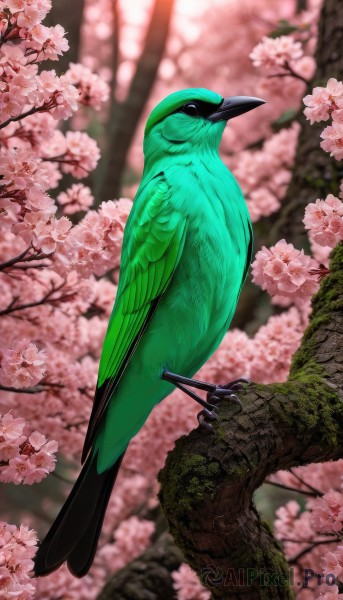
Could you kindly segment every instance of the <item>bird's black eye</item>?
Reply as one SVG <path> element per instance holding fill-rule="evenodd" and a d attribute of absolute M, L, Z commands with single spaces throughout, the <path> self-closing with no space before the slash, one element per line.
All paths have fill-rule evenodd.
<path fill-rule="evenodd" d="M 197 103 L 191 102 L 193 103 L 189 103 L 183 106 L 183 112 L 190 116 L 197 116 L 199 113 L 199 106 Z"/>

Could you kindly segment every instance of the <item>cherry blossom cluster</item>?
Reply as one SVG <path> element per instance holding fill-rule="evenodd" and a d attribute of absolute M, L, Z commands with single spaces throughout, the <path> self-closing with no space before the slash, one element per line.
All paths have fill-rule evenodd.
<path fill-rule="evenodd" d="M 314 88 L 312 94 L 305 96 L 304 101 L 306 107 L 304 111 L 306 117 L 311 123 L 325 121 L 332 119 L 331 124 L 324 129 L 321 135 L 322 138 L 321 147 L 337 160 L 343 159 L 343 83 L 331 77 L 325 87 L 318 87 Z"/>
<path fill-rule="evenodd" d="M 302 42 L 295 39 L 289 35 L 281 35 L 274 38 L 265 36 L 259 44 L 251 52 L 250 57 L 255 67 L 262 67 L 267 73 L 270 72 L 272 77 L 289 75 L 304 81 L 308 80 L 312 77 L 315 67 L 315 62 L 312 56 L 305 56 Z"/>
<path fill-rule="evenodd" d="M 10 349 L 14 331 L 16 336 L 31 339 L 31 343 L 36 345 L 44 340 L 44 349 L 49 357 L 54 356 L 53 360 L 44 361 L 44 371 L 38 374 L 44 377 L 28 382 L 32 390 L 33 383 L 38 384 L 36 400 L 32 403 L 32 398 L 24 393 L 21 385 L 21 394 L 14 394 L 14 398 L 3 396 L 1 411 L 5 411 L 8 406 L 12 407 L 38 430 L 43 431 L 51 438 L 57 439 L 67 454 L 67 447 L 71 455 L 80 451 L 87 417 L 87 407 L 90 411 L 92 393 L 96 382 L 97 362 L 110 310 L 108 306 L 115 296 L 115 286 L 109 282 L 97 282 L 79 280 L 75 272 L 63 277 L 47 268 L 39 269 L 31 268 L 23 273 L 19 281 L 4 275 L 0 278 L 6 284 L 1 319 L 4 346 Z M 94 311 L 94 316 L 88 319 L 83 316 L 89 310 Z M 20 300 L 12 301 L 20 294 Z"/>
<path fill-rule="evenodd" d="M 343 529 L 343 495 L 341 491 L 331 489 L 320 498 L 311 501 L 311 507 L 312 511 L 311 518 L 311 522 L 314 529 L 319 532 L 326 533 L 337 533 Z"/>
<path fill-rule="evenodd" d="M 293 590 L 297 597 L 307 599 L 306 590 L 304 592 L 298 587 L 297 582 L 302 582 L 304 577 L 304 569 L 311 568 L 316 573 L 321 574 L 324 563 L 323 554 L 323 548 L 326 555 L 331 552 L 335 547 L 335 539 L 325 534 L 318 534 L 311 524 L 311 514 L 309 510 L 301 511 L 300 505 L 297 501 L 291 500 L 277 510 L 274 524 L 274 528 L 276 537 L 282 544 L 286 556 L 291 563 L 294 569 L 294 585 Z M 335 589 L 333 585 L 327 586 L 323 580 L 318 591 L 322 591 L 323 594 L 330 593 L 335 593 Z M 320 595 L 318 598 L 328 600 L 330 597 Z M 313 590 L 311 590 L 311 597 L 313 597 Z M 337 595 L 332 596 L 337 600 Z"/>
<path fill-rule="evenodd" d="M 66 73 L 67 77 L 70 81 L 77 89 L 79 93 L 78 102 L 83 105 L 92 107 L 96 110 L 100 110 L 109 97 L 109 86 L 104 80 L 94 73 L 87 67 L 80 64 L 70 63 L 70 67 Z"/>
<path fill-rule="evenodd" d="M 0 521 L 0 554 L 1 558 L 0 575 L 0 596 L 5 600 L 12 598 L 17 598 L 21 600 L 32 600 L 34 592 L 34 586 L 29 574 L 33 567 L 33 558 L 37 549 L 37 540 L 35 532 L 22 525 L 18 529 L 16 526 Z"/>
<path fill-rule="evenodd" d="M 278 66 L 282 67 L 299 59 L 303 56 L 303 50 L 300 42 L 295 42 L 290 36 L 283 35 L 275 38 L 264 36 L 262 40 L 253 50 L 250 55 L 250 57 L 255 67 L 263 66 L 267 68 Z"/>
<path fill-rule="evenodd" d="M 267 139 L 264 143 L 262 150 L 246 150 L 239 153 L 230 160 L 230 166 L 239 181 L 245 196 L 251 218 L 254 223 L 262 217 L 267 217 L 279 209 L 291 176 L 290 170 L 293 165 L 299 128 L 297 123 L 291 127 L 283 130 Z"/>
<path fill-rule="evenodd" d="M 307 510 L 302 513 L 298 502 L 290 501 L 276 512 L 277 517 L 274 524 L 277 537 L 283 544 L 286 555 L 294 564 L 295 557 L 300 556 L 295 562 L 297 574 L 301 577 L 302 571 L 310 565 L 318 573 L 322 573 L 322 593 L 318 599 L 339 598 L 337 586 L 332 585 L 332 579 L 334 575 L 337 584 L 343 580 L 343 548 L 341 544 L 341 533 L 343 526 L 343 496 L 340 490 L 329 488 L 330 484 L 337 482 L 337 469 L 341 466 L 342 460 L 337 463 L 326 463 L 319 465 L 311 465 L 296 469 L 291 474 L 281 472 L 272 477 L 278 481 L 282 481 L 295 490 L 299 489 L 304 493 L 315 493 L 317 497 L 308 497 L 306 505 Z M 321 484 L 322 490 L 313 487 L 319 480 Z M 327 575 L 330 579 L 331 585 L 325 585 Z"/>
<path fill-rule="evenodd" d="M 124 567 L 128 563 L 141 554 L 149 545 L 151 537 L 155 529 L 155 522 L 141 519 L 136 516 L 131 516 L 130 518 L 122 522 L 117 528 L 114 535 L 114 544 L 113 539 L 108 543 L 101 547 L 98 558 L 99 562 L 107 562 L 114 571 Z"/>
<path fill-rule="evenodd" d="M 72 224 L 65 217 L 55 218 L 57 207 L 48 194 L 48 189 L 56 187 L 63 173 L 69 173 L 78 178 L 86 177 L 95 167 L 100 155 L 97 145 L 86 133 L 68 131 L 66 135 L 56 130 L 56 121 L 70 117 L 75 113 L 81 103 L 98 108 L 108 98 L 108 87 L 100 78 L 81 66 L 72 64 L 67 72 L 59 78 L 54 71 L 38 70 L 43 59 L 57 60 L 69 47 L 60 24 L 48 29 L 40 23 L 52 6 L 48 0 L 27 0 L 6 2 L 2 1 L 0 6 L 1 26 L 0 75 L 1 79 L 0 100 L 1 111 L 0 138 L 2 149 L 0 199 L 0 208 L 6 223 L 10 224 L 14 233 L 23 237 L 26 243 L 42 254 L 51 254 L 63 243 Z M 78 189 L 79 203 L 83 208 L 90 205 L 90 196 Z M 65 212 L 70 215 L 77 203 L 74 197 Z M 61 203 L 67 200 L 62 196 Z"/>
<path fill-rule="evenodd" d="M 293 307 L 279 315 L 271 316 L 267 323 L 259 328 L 254 337 L 250 337 L 243 331 L 236 329 L 229 331 L 225 336 L 219 348 L 208 362 L 200 371 L 202 379 L 224 383 L 230 380 L 243 376 L 259 383 L 269 383 L 286 381 L 288 376 L 292 357 L 299 346 L 305 328 L 307 324 L 308 308 L 306 305 L 306 313 L 301 313 L 297 308 Z"/>
<path fill-rule="evenodd" d="M 265 247 L 258 251 L 252 266 L 253 281 L 272 296 L 280 296 L 295 300 L 301 301 L 312 296 L 318 289 L 319 285 L 318 280 L 310 271 L 318 269 L 318 265 L 315 260 L 305 254 L 303 250 L 299 251 L 291 244 L 287 244 L 285 240 L 281 240 L 269 249 Z"/>
<path fill-rule="evenodd" d="M 29 437 L 23 434 L 26 423 L 24 419 L 20 418 L 14 418 L 10 412 L 1 417 L 0 415 L 0 480 L 2 483 L 31 484 L 39 482 L 54 470 L 56 461 L 55 454 L 58 448 L 57 442 L 53 441 L 47 441 L 45 436 L 36 431 L 32 433 Z"/>
<path fill-rule="evenodd" d="M 90 172 L 94 170 L 100 157 L 100 151 L 96 142 L 84 132 L 76 131 L 68 131 L 65 136 L 60 131 L 56 131 L 48 143 L 44 144 L 42 148 L 43 160 L 58 164 L 63 173 L 69 173 L 77 179 L 81 179 L 87 176 Z"/>
<path fill-rule="evenodd" d="M 61 251 L 56 258 L 61 264 L 64 270 L 67 263 L 85 278 L 92 273 L 99 276 L 119 264 L 124 229 L 132 204 L 130 200 L 123 198 L 116 201 L 103 202 L 98 211 L 89 211 L 86 215 L 70 232 Z"/>
<path fill-rule="evenodd" d="M 79 211 L 87 211 L 90 206 L 94 203 L 94 198 L 91 191 L 89 187 L 82 184 L 74 184 L 65 191 L 60 193 L 57 197 L 57 201 L 60 206 L 65 214 L 73 214 Z"/>
<path fill-rule="evenodd" d="M 343 600 L 343 594 L 339 592 L 339 587 L 335 585 L 333 586 L 327 586 L 325 585 L 322 587 L 327 588 L 328 591 L 325 591 L 318 596 L 318 600 Z"/>
<path fill-rule="evenodd" d="M 209 600 L 211 596 L 210 592 L 202 586 L 195 572 L 186 564 L 182 564 L 178 570 L 172 573 L 173 583 L 173 587 L 176 591 L 178 600 Z"/>
<path fill-rule="evenodd" d="M 48 115 L 44 115 L 43 123 L 37 114 L 34 121 L 25 128 L 18 126 L 10 132 L 12 147 L 3 147 L 0 174 L 3 178 L 0 190 L 0 206 L 3 210 L 4 216 L 12 231 L 22 237 L 28 246 L 32 245 L 35 250 L 50 255 L 63 244 L 72 225 L 66 217 L 56 218 L 57 206 L 47 194 L 48 188 L 56 186 L 61 176 L 59 166 L 63 173 L 69 173 L 78 178 L 82 178 L 95 168 L 100 155 L 98 146 L 86 133 L 76 132 L 67 132 L 65 136 L 60 132 L 54 130 L 48 120 L 49 129 L 45 134 L 45 139 L 41 140 L 41 131 L 46 123 Z M 78 203 L 82 207 L 89 205 L 92 197 L 82 187 L 67 193 L 79 195 Z M 66 196 L 62 196 L 62 205 L 66 200 Z M 27 131 L 31 124 L 30 137 Z M 16 147 L 19 139 L 20 146 Z"/>
<path fill-rule="evenodd" d="M 41 380 L 46 370 L 46 363 L 47 355 L 44 349 L 39 351 L 36 345 L 30 342 L 30 340 L 24 338 L 17 341 L 12 348 L 1 350 L 0 365 L 0 384 L 7 386 L 11 386 L 21 388 L 25 388 L 33 386 Z"/>
<path fill-rule="evenodd" d="M 328 246 L 333 249 L 339 242 L 343 240 L 343 203 L 341 199 L 337 198 L 330 193 L 325 200 L 317 199 L 315 203 L 308 204 L 305 210 L 305 216 L 303 221 L 306 229 L 309 230 L 310 239 L 322 246 Z"/>
<path fill-rule="evenodd" d="M 48 111 L 54 119 L 68 119 L 77 109 L 78 91 L 65 75 L 57 76 L 55 71 L 41 71 L 38 75 L 38 65 L 33 62 L 31 54 L 22 41 L 22 45 L 14 45 L 10 43 L 2 46 L 0 53 L 0 59 L 2 87 L 0 96 L 2 109 L 0 127 L 2 128 L 12 121 L 17 120 L 18 116 Z"/>

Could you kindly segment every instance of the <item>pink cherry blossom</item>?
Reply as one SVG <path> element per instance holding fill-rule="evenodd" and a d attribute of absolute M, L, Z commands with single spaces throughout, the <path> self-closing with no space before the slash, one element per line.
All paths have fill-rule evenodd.
<path fill-rule="evenodd" d="M 343 202 L 330 193 L 325 200 L 316 200 L 316 202 L 308 204 L 305 210 L 304 224 L 305 228 L 309 230 L 311 239 L 316 243 L 324 246 L 328 246 L 332 248 L 343 239 Z"/>
<path fill-rule="evenodd" d="M 31 48 L 37 50 L 37 60 L 41 61 L 47 59 L 54 60 L 58 60 L 58 57 L 69 49 L 68 41 L 64 38 L 65 30 L 61 25 L 56 25 L 52 27 L 46 27 L 41 24 L 37 24 L 30 32 L 30 41 L 26 44 Z"/>
<path fill-rule="evenodd" d="M 51 0 L 36 0 L 33 2 L 30 0 L 26 0 L 23 10 L 17 17 L 17 22 L 20 28 L 24 28 L 31 29 L 45 17 L 51 6 Z"/>
<path fill-rule="evenodd" d="M 23 112 L 27 103 L 35 104 L 38 100 L 37 65 L 31 64 L 27 64 L 23 48 L 18 45 L 7 44 L 3 44 L 1 48 L 0 59 L 1 82 L 0 91 L 0 105 L 1 123 L 12 117 L 17 116 Z"/>
<path fill-rule="evenodd" d="M 68 131 L 66 135 L 66 151 L 63 156 L 62 171 L 66 173 L 70 173 L 78 179 L 86 177 L 96 166 L 100 157 L 100 152 L 96 142 L 85 133 L 77 131 L 77 132 Z"/>
<path fill-rule="evenodd" d="M 83 219 L 71 231 L 63 248 L 56 258 L 58 268 L 58 261 L 65 265 L 66 262 L 84 276 L 94 273 L 99 275 L 119 264 L 120 252 L 124 228 L 127 219 L 132 206 L 132 201 L 123 198 L 116 202 L 110 201 L 102 203 L 98 211 L 89 211 Z"/>
<path fill-rule="evenodd" d="M 173 582 L 173 587 L 176 591 L 178 600 L 209 600 L 211 596 L 210 592 L 201 584 L 195 572 L 186 564 L 182 564 L 178 570 L 172 573 Z"/>
<path fill-rule="evenodd" d="M 343 123 L 339 122 L 333 121 L 332 125 L 325 128 L 320 137 L 324 139 L 323 140 L 320 145 L 326 151 L 337 160 L 343 159 Z"/>
<path fill-rule="evenodd" d="M 319 595 L 317 600 L 343 600 L 343 594 L 339 593 L 339 587 L 335 585 L 331 587 L 330 586 L 330 590 L 325 592 L 325 593 Z"/>
<path fill-rule="evenodd" d="M 21 190 L 32 186 L 37 185 L 42 189 L 48 188 L 48 182 L 45 176 L 44 167 L 42 167 L 41 162 L 37 156 L 32 151 L 25 148 L 19 148 L 17 149 L 6 149 L 3 151 L 0 169 L 0 172 L 3 177 L 3 183 L 7 186 L 9 190 L 13 190 L 17 189 Z"/>
<path fill-rule="evenodd" d="M 0 523 L 0 553 L 1 557 L 0 578 L 0 596 L 6 600 L 14 597 L 20 600 L 31 600 L 35 591 L 35 587 L 30 578 L 29 574 L 33 567 L 33 563 L 32 559 L 35 554 L 37 547 L 37 540 L 35 532 L 22 525 L 18 528 L 2 521 Z"/>
<path fill-rule="evenodd" d="M 81 210 L 86 210 L 94 203 L 94 198 L 89 187 L 82 184 L 74 184 L 64 192 L 62 192 L 57 196 L 57 200 L 59 204 L 63 206 L 63 212 L 66 214 L 73 214 Z"/>
<path fill-rule="evenodd" d="M 77 109 L 78 91 L 70 82 L 66 75 L 57 76 L 54 70 L 50 71 L 42 71 L 37 78 L 39 97 L 41 104 L 40 110 L 48 110 L 54 119 L 68 119 Z"/>
<path fill-rule="evenodd" d="M 301 43 L 295 41 L 289 36 L 282 36 L 275 38 L 263 37 L 261 42 L 254 48 L 250 55 L 252 61 L 254 66 L 258 67 L 262 66 L 268 68 L 279 66 L 283 67 L 288 63 L 301 58 L 303 54 Z"/>
<path fill-rule="evenodd" d="M 252 264 L 253 282 L 259 285 L 271 295 L 278 295 L 292 298 L 304 299 L 313 295 L 318 288 L 318 283 L 315 278 L 310 273 L 311 269 L 317 268 L 317 263 L 310 257 L 305 255 L 303 250 L 299 251 L 291 244 L 287 244 L 285 240 L 281 240 L 274 246 L 269 249 L 263 247 L 256 255 L 255 260 Z"/>
<path fill-rule="evenodd" d="M 93 73 L 90 69 L 80 64 L 71 63 L 66 75 L 74 86 L 75 85 L 79 93 L 79 102 L 86 106 L 90 106 L 97 110 L 100 110 L 109 97 L 109 87 L 107 83 L 97 75 Z"/>
<path fill-rule="evenodd" d="M 13 442 L 19 438 L 22 442 L 22 435 L 25 424 L 25 420 L 21 418 L 14 418 L 11 413 L 7 413 L 1 417 L 0 424 L 0 438 L 2 441 Z"/>
<path fill-rule="evenodd" d="M 252 221 L 258 221 L 261 217 L 270 215 L 279 208 L 290 178 L 290 168 L 293 164 L 299 128 L 295 125 L 288 129 L 284 129 L 267 139 L 263 146 L 262 150 L 246 150 L 237 154 L 228 164 L 238 179 L 243 189 Z"/>
<path fill-rule="evenodd" d="M 16 342 L 11 349 L 6 349 L 2 350 L 2 357 L 0 363 L 0 381 L 4 386 L 25 387 L 33 386 L 41 380 L 45 372 L 47 355 L 45 350 L 38 350 L 35 344 L 31 343 L 29 339 L 23 339 Z"/>
<path fill-rule="evenodd" d="M 17 485 L 23 482 L 28 477 L 29 477 L 33 470 L 31 463 L 27 456 L 23 455 L 9 459 L 8 466 L 2 466 L 0 469 L 0 481 L 3 483 L 13 483 Z"/>
<path fill-rule="evenodd" d="M 315 530 L 326 533 L 333 532 L 337 533 L 343 528 L 343 494 L 339 491 L 331 489 L 321 498 L 314 499 L 311 504 L 312 509 L 311 522 Z"/>
<path fill-rule="evenodd" d="M 268 216 L 273 213 L 277 211 L 280 206 L 279 200 L 270 191 L 266 189 L 261 188 L 251 192 L 247 201 L 249 211 L 252 222 L 258 221 L 262 216 Z"/>
<path fill-rule="evenodd" d="M 293 70 L 299 75 L 309 81 L 311 80 L 315 72 L 316 68 L 316 63 L 315 59 L 311 56 L 303 56 L 297 60 L 293 66 Z"/>
<path fill-rule="evenodd" d="M 343 547 L 338 545 L 336 551 L 329 551 L 325 553 L 322 562 L 322 566 L 324 575 L 332 573 L 337 577 L 342 579 L 343 569 Z"/>
<path fill-rule="evenodd" d="M 343 107 L 343 83 L 333 78 L 329 79 L 326 87 L 314 87 L 312 95 L 304 96 L 304 103 L 306 106 L 304 113 L 311 123 L 322 121 L 327 121 L 334 110 Z"/>
<path fill-rule="evenodd" d="M 25 424 L 24 419 L 14 419 L 10 413 L 9 413 L 0 418 L 0 459 L 2 463 L 0 467 L 0 481 L 4 483 L 26 484 L 30 484 L 38 482 L 45 478 L 49 472 L 54 470 L 56 461 L 55 454 L 58 448 L 58 444 L 54 440 L 48 441 L 45 436 L 36 431 L 31 434 L 28 438 L 22 435 Z"/>
<path fill-rule="evenodd" d="M 319 265 L 321 264 L 328 268 L 329 266 L 329 259 L 332 249 L 332 248 L 328 246 L 324 246 L 320 245 L 315 242 L 310 237 L 309 242 L 310 240 L 311 253 L 313 257 L 317 262 Z"/>

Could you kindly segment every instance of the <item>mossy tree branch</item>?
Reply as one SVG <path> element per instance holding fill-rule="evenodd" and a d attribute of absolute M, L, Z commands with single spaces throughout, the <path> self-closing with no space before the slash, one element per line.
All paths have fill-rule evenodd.
<path fill-rule="evenodd" d="M 213 598 L 258 599 L 286 600 L 292 597 L 288 582 L 289 569 L 281 549 L 269 528 L 257 512 L 252 499 L 253 494 L 268 475 L 280 469 L 343 457 L 343 395 L 342 390 L 343 368 L 343 245 L 333 251 L 330 275 L 326 277 L 313 301 L 313 312 L 309 326 L 293 361 L 289 381 L 281 384 L 263 385 L 250 384 L 241 396 L 244 408 L 240 413 L 228 403 L 221 404 L 215 436 L 196 430 L 178 441 L 160 474 L 161 490 L 160 499 L 173 536 L 187 560 L 211 590 Z M 239 569 L 244 569 L 245 581 L 238 585 L 229 585 L 240 573 Z M 274 574 L 274 579 L 268 579 L 269 585 L 263 586 L 260 577 L 264 573 Z M 252 573 L 250 583 L 246 578 Z"/>

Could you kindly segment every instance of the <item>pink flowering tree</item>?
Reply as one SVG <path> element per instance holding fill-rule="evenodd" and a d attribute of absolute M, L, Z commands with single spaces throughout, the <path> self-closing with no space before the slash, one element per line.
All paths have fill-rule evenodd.
<path fill-rule="evenodd" d="M 0 0 L 0 287 L 1 346 L 0 351 L 0 482 L 15 484 L 19 490 L 48 478 L 35 507 L 14 512 L 4 485 L 4 515 L 0 527 L 0 596 L 6 599 L 95 600 L 156 597 L 157 588 L 166 600 L 202 600 L 233 597 L 263 598 L 264 585 L 228 585 L 227 573 L 242 566 L 288 574 L 286 557 L 299 575 L 307 567 L 325 578 L 334 572 L 335 586 L 300 590 L 300 600 L 317 597 L 338 600 L 343 564 L 341 540 L 343 503 L 338 463 L 319 462 L 342 457 L 339 361 L 340 302 L 341 280 L 342 200 L 341 166 L 343 85 L 339 32 L 343 30 L 342 15 L 334 0 L 324 1 L 317 51 L 314 58 L 319 2 L 312 0 L 306 12 L 297 12 L 294 0 L 272 4 L 267 0 L 219 3 L 216 11 L 205 12 L 197 28 L 180 5 L 166 46 L 173 2 L 153 2 L 146 39 L 139 54 L 135 30 L 136 16 L 122 2 L 122 44 L 116 48 L 118 4 L 107 0 L 76 2 L 78 12 L 84 3 L 80 56 L 84 64 L 68 61 L 68 44 L 63 27 L 51 19 L 61 5 L 47 0 Z M 223 157 L 242 185 L 256 232 L 257 246 L 252 271 L 255 293 L 270 295 L 269 319 L 260 320 L 253 337 L 234 327 L 199 376 L 219 383 L 246 374 L 254 383 L 242 395 L 245 410 L 239 415 L 222 403 L 216 438 L 196 431 L 178 442 L 157 482 L 157 475 L 176 440 L 195 428 L 197 407 L 177 391 L 158 406 L 129 447 L 111 500 L 94 564 L 86 578 L 76 581 L 64 567 L 38 582 L 30 577 L 38 539 L 55 516 L 72 479 L 79 460 L 93 396 L 101 347 L 116 291 L 123 231 L 132 203 L 116 194 L 124 166 L 139 180 L 142 156 L 139 117 L 168 92 L 201 82 L 223 93 L 261 95 L 269 100 L 263 119 L 252 114 L 228 127 L 223 142 Z M 295 490 L 305 498 L 305 510 L 294 499 L 278 510 L 274 538 L 254 508 L 251 494 L 267 478 L 269 485 Z M 86 132 L 95 114 L 111 123 L 104 163 L 105 173 L 101 192 L 89 184 L 101 154 L 96 141 Z M 227 22 L 241 34 L 230 39 L 230 60 L 218 70 L 218 57 L 227 46 Z M 181 555 L 167 532 L 157 498 L 160 485 L 163 508 Z M 274 598 L 290 598 L 289 586 L 270 586 Z M 252 307 L 250 283 L 245 305 Z M 214 39 L 219 47 L 212 53 Z"/>

